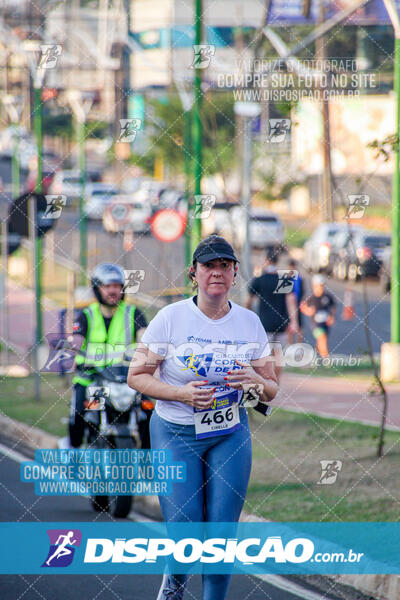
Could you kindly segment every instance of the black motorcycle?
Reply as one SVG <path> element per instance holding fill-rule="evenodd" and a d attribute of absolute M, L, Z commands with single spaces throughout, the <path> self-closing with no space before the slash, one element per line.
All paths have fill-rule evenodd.
<path fill-rule="evenodd" d="M 129 387 L 127 383 L 127 367 L 121 366 L 113 366 L 97 370 L 92 385 L 87 387 L 87 393 L 85 417 L 88 432 L 87 441 L 88 448 L 95 450 L 107 450 L 112 449 L 121 450 L 141 448 L 141 432 L 148 430 L 148 416 L 147 411 L 142 409 L 143 400 L 141 394 Z M 92 495 L 91 500 L 92 507 L 98 512 L 109 511 L 114 517 L 123 518 L 130 513 L 134 497 L 127 495 L 106 496 L 100 495 Z"/>

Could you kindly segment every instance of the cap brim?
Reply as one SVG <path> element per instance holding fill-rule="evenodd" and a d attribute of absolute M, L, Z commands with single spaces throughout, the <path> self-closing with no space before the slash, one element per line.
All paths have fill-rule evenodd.
<path fill-rule="evenodd" d="M 240 261 L 233 255 L 225 253 L 210 252 L 210 253 L 199 256 L 201 257 L 196 258 L 197 262 L 199 262 L 203 264 L 210 261 L 217 259 L 222 259 L 222 258 L 234 261 L 235 262 L 239 263 Z"/>

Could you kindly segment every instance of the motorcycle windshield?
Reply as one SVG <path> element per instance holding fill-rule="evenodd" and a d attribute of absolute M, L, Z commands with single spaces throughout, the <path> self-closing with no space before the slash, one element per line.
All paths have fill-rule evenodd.
<path fill-rule="evenodd" d="M 123 365 L 114 365 L 112 366 L 108 366 L 101 369 L 97 369 L 97 373 L 101 375 L 101 377 L 109 381 L 120 383 L 124 383 L 127 381 L 128 369 L 130 367 Z"/>

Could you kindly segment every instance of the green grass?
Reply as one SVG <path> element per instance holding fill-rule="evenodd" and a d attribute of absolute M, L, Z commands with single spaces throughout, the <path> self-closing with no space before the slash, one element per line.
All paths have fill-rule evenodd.
<path fill-rule="evenodd" d="M 336 377 L 348 379 L 368 380 L 369 378 L 372 382 L 374 376 L 372 370 L 364 367 L 329 367 L 317 366 L 315 367 L 306 367 L 302 368 L 290 367 L 285 367 L 285 372 L 303 375 L 303 376 L 307 375 L 319 377 Z"/>
<path fill-rule="evenodd" d="M 267 419 L 250 410 L 251 425 L 253 436 L 253 467 L 245 507 L 248 513 L 276 521 L 397 521 L 399 517 L 400 495 L 400 479 L 398 475 L 400 454 L 400 433 L 386 431 L 385 456 L 377 460 L 376 451 L 378 428 L 281 410 L 276 408 Z M 37 427 L 57 436 L 65 436 L 67 431 L 65 420 L 68 416 L 71 393 L 56 374 L 41 375 L 41 402 L 35 402 L 34 397 L 33 377 L 21 378 L 1 378 L 2 392 L 0 400 L 0 410 L 9 417 Z M 317 485 L 321 473 L 320 460 L 340 460 L 344 463 L 335 483 L 331 485 Z"/>
<path fill-rule="evenodd" d="M 9 417 L 44 430 L 54 435 L 66 436 L 67 426 L 62 420 L 68 417 L 71 394 L 71 390 L 65 388 L 63 381 L 56 374 L 41 374 L 40 382 L 41 398 L 38 403 L 34 398 L 34 382 L 33 375 L 23 378 L 1 377 L 0 411 Z"/>
<path fill-rule="evenodd" d="M 285 242 L 288 246 L 293 247 L 303 247 L 305 243 L 310 236 L 312 232 L 299 228 L 287 226 L 285 228 L 286 235 L 285 233 Z"/>
<path fill-rule="evenodd" d="M 392 210 L 391 203 L 387 203 L 389 204 L 381 205 L 369 205 L 367 209 L 369 218 L 373 216 L 391 218 L 392 214 Z"/>
<path fill-rule="evenodd" d="M 267 420 L 253 411 L 252 416 L 253 446 L 253 468 L 245 506 L 246 512 L 275 521 L 397 521 L 399 517 L 400 495 L 400 480 L 398 476 L 398 467 L 400 455 L 400 433 L 386 432 L 385 456 L 381 459 L 375 457 L 379 428 L 340 421 L 275 409 Z M 342 460 L 342 469 L 333 485 L 317 485 L 321 472 L 320 460 Z"/>

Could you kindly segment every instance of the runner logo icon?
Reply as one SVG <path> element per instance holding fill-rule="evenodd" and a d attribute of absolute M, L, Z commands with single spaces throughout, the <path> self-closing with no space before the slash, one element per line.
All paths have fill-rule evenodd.
<path fill-rule="evenodd" d="M 70 565 L 74 557 L 75 549 L 80 546 L 82 538 L 82 534 L 80 530 L 52 529 L 47 531 L 50 542 L 50 546 L 48 554 L 44 562 L 41 566 L 44 567 L 66 567 Z"/>
<path fill-rule="evenodd" d="M 180 369 L 183 370 L 189 370 L 196 374 L 196 376 L 201 377 L 206 377 L 210 368 L 212 363 L 213 355 L 212 353 L 200 355 L 196 355 L 192 353 L 193 354 L 182 356 L 177 357 L 183 364 L 185 366 Z"/>

